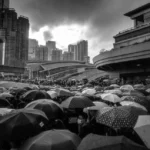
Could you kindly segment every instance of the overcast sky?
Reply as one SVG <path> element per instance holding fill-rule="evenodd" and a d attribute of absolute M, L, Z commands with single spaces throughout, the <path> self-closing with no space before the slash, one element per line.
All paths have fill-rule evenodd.
<path fill-rule="evenodd" d="M 19 15 L 23 15 L 29 17 L 30 22 L 30 26 L 32 30 L 32 33 L 39 33 L 40 29 L 46 26 L 48 27 L 41 36 L 43 36 L 44 40 L 55 40 L 53 31 L 62 26 L 71 27 L 69 30 L 78 30 L 79 34 L 79 39 L 75 39 L 71 42 L 76 42 L 82 39 L 88 40 L 89 44 L 89 56 L 93 58 L 93 57 L 97 55 L 101 49 L 112 49 L 114 41 L 113 36 L 118 33 L 118 32 L 133 26 L 133 22 L 128 17 L 122 16 L 127 12 L 149 2 L 149 0 L 11 0 L 11 7 L 16 9 L 16 10 Z M 65 49 L 68 47 L 65 45 L 60 45 L 61 49 Z M 71 26 L 77 26 L 75 28 Z M 61 34 L 60 37 L 64 37 Z M 64 35 L 65 38 L 65 32 Z"/>

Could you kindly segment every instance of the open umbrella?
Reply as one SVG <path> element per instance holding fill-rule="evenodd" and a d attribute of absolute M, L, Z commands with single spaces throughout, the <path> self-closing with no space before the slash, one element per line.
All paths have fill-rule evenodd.
<path fill-rule="evenodd" d="M 105 90 L 104 93 L 108 93 L 115 94 L 119 96 L 123 95 L 122 94 L 121 90 L 119 89 L 116 89 L 112 90 Z"/>
<path fill-rule="evenodd" d="M 94 104 L 91 100 L 86 97 L 82 96 L 72 96 L 74 97 L 70 97 L 61 103 L 61 106 L 64 108 L 84 108 L 92 106 L 94 106 Z"/>
<path fill-rule="evenodd" d="M 50 96 L 53 100 L 54 99 L 58 97 L 58 95 L 56 91 L 47 91 L 47 92 Z"/>
<path fill-rule="evenodd" d="M 146 111 L 150 111 L 150 103 L 145 97 L 131 96 L 126 96 L 121 98 L 123 102 L 124 101 L 128 101 L 135 102 L 143 106 L 148 110 Z"/>
<path fill-rule="evenodd" d="M 139 89 L 144 90 L 145 88 L 146 87 L 142 84 L 136 84 L 132 87 L 134 87 L 134 89 Z"/>
<path fill-rule="evenodd" d="M 150 149 L 150 136 L 149 138 L 150 134 L 150 115 L 142 115 L 144 116 L 139 116 L 136 124 L 134 128 L 134 129 L 136 132 L 140 137 L 147 147 Z"/>
<path fill-rule="evenodd" d="M 122 92 L 122 95 L 125 96 L 135 96 L 144 97 L 144 94 L 142 92 L 135 90 L 131 90 L 133 91 L 128 91 Z"/>
<path fill-rule="evenodd" d="M 13 109 L 5 108 L 0 108 L 0 117 L 1 117 L 11 112 Z"/>
<path fill-rule="evenodd" d="M 135 107 L 129 106 L 121 106 L 119 107 L 114 107 L 103 113 L 96 117 L 97 124 L 98 123 L 99 123 L 107 126 L 112 128 L 113 129 L 118 130 L 116 129 L 126 128 L 130 128 L 134 127 L 135 124 L 139 115 L 143 115 L 147 114 L 147 112 L 141 109 Z"/>
<path fill-rule="evenodd" d="M 119 88 L 120 86 L 116 84 L 111 84 L 110 87 Z"/>
<path fill-rule="evenodd" d="M 124 92 L 125 91 L 130 91 L 134 90 L 133 86 L 131 85 L 124 85 L 120 87 L 120 90 Z"/>
<path fill-rule="evenodd" d="M 68 90 L 66 89 L 58 88 L 54 90 L 57 92 L 58 96 L 61 96 L 59 97 L 64 96 L 68 96 L 66 97 L 74 96 L 74 94 Z"/>
<path fill-rule="evenodd" d="M 108 107 L 109 106 L 105 103 L 97 101 L 96 101 L 92 103 L 96 104 L 94 105 L 96 106 L 92 106 L 90 107 L 84 108 L 84 111 L 87 112 L 89 110 L 100 110 L 104 108 L 104 107 Z"/>
<path fill-rule="evenodd" d="M 127 101 L 123 101 L 119 103 L 123 106 L 132 106 L 143 109 L 145 111 L 147 111 L 147 109 L 143 106 L 135 102 Z"/>
<path fill-rule="evenodd" d="M 31 101 L 41 99 L 51 99 L 51 98 L 47 92 L 39 90 L 32 90 L 30 91 L 29 91 L 22 95 L 22 99 L 25 101 Z"/>
<path fill-rule="evenodd" d="M 124 136 L 103 136 L 95 134 L 91 134 L 87 135 L 81 142 L 80 145 L 79 145 L 77 150 L 147 150 L 147 148 L 136 143 L 132 141 Z"/>
<path fill-rule="evenodd" d="M 45 124 L 49 123 L 48 122 L 48 120 L 46 116 L 42 111 L 34 109 L 17 109 L 19 110 L 14 110 L 9 113 L 8 114 L 3 116 L 0 120 L 0 140 L 13 141 L 18 141 L 23 140 L 27 138 L 35 135 L 42 131 L 45 127 Z"/>
<path fill-rule="evenodd" d="M 0 96 L 0 98 L 5 98 L 3 99 L 12 98 L 14 97 L 12 94 L 8 93 L 1 93 Z"/>
<path fill-rule="evenodd" d="M 4 99 L 5 98 L 0 98 L 0 108 L 8 107 L 12 106 L 11 105 L 8 100 Z"/>
<path fill-rule="evenodd" d="M 49 120 L 54 119 L 61 119 L 65 116 L 62 114 L 64 114 L 62 109 L 59 104 L 51 100 L 41 99 L 42 100 L 37 100 L 32 102 L 28 104 L 27 104 L 26 108 L 38 109 L 39 110 L 43 111 L 45 113 Z"/>
<path fill-rule="evenodd" d="M 97 92 L 96 91 L 95 89 L 87 89 L 81 92 L 84 94 L 93 95 Z"/>
<path fill-rule="evenodd" d="M 108 101 L 114 103 L 120 102 L 121 100 L 117 95 L 109 93 L 104 93 L 106 94 L 102 94 L 101 97 L 103 100 Z"/>
<path fill-rule="evenodd" d="M 43 132 L 36 136 L 29 139 L 21 146 L 19 150 L 73 150 L 77 149 L 77 148 L 80 143 L 81 139 L 75 134 L 67 130 L 51 130 Z"/>

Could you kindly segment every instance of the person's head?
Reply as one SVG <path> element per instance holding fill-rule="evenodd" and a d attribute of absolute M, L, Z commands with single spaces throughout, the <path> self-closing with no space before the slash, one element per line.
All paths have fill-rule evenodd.
<path fill-rule="evenodd" d="M 86 114 L 82 114 L 78 116 L 78 122 L 77 120 L 78 125 L 81 125 L 85 123 L 87 119 L 87 115 Z"/>

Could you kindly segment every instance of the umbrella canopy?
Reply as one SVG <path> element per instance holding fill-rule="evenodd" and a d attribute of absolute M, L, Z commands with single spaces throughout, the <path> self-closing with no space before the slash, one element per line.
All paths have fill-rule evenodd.
<path fill-rule="evenodd" d="M 145 97 L 131 96 L 126 96 L 121 98 L 123 102 L 124 101 L 128 101 L 135 102 L 143 106 L 149 111 L 150 111 L 150 103 Z"/>
<path fill-rule="evenodd" d="M 146 87 L 142 84 L 136 84 L 135 86 L 134 84 L 134 89 L 139 89 L 144 90 L 145 88 Z"/>
<path fill-rule="evenodd" d="M 105 93 L 107 94 L 102 94 L 101 97 L 103 100 L 108 101 L 114 103 L 120 102 L 121 100 L 117 95 L 109 93 Z"/>
<path fill-rule="evenodd" d="M 67 130 L 51 130 L 43 132 L 36 136 L 27 140 L 20 148 L 19 150 L 73 150 L 77 149 L 77 148 L 80 143 L 81 139 L 75 134 Z"/>
<path fill-rule="evenodd" d="M 119 96 L 123 94 L 122 93 L 120 89 L 115 89 L 113 90 L 105 90 L 104 93 L 109 93 L 119 95 Z"/>
<path fill-rule="evenodd" d="M 116 129 L 126 128 L 130 128 L 134 127 L 135 124 L 139 115 L 143 115 L 147 114 L 147 112 L 141 109 L 135 107 L 127 106 L 122 106 L 118 107 L 114 107 L 103 113 L 96 117 L 96 121 L 101 124 L 105 125 L 112 128 L 113 129 L 118 130 Z"/>
<path fill-rule="evenodd" d="M 51 98 L 47 92 L 39 90 L 32 90 L 30 91 L 29 91 L 22 95 L 22 99 L 24 100 L 31 101 L 41 99 L 51 99 Z"/>
<path fill-rule="evenodd" d="M 45 114 L 41 111 L 40 110 L 28 109 L 17 109 L 19 110 L 14 110 L 9 113 L 8 114 L 3 116 L 0 120 L 0 139 L 2 140 L 13 141 L 17 141 L 24 140 L 24 139 L 35 135 L 42 131 L 47 123 L 48 123 L 48 119 Z"/>
<path fill-rule="evenodd" d="M 87 89 L 81 92 L 84 94 L 93 95 L 97 92 L 96 91 L 95 89 Z"/>
<path fill-rule="evenodd" d="M 11 105 L 8 100 L 4 99 L 5 98 L 0 98 L 0 108 L 8 107 L 12 106 Z"/>
<path fill-rule="evenodd" d="M 7 89 L 3 87 L 0 87 L 0 93 L 7 92 Z"/>
<path fill-rule="evenodd" d="M 131 91 L 135 89 L 131 86 L 133 85 L 124 85 L 120 87 L 120 90 L 123 91 Z"/>
<path fill-rule="evenodd" d="M 0 96 L 0 98 L 5 98 L 3 99 L 12 98 L 14 97 L 12 94 L 8 93 L 1 93 Z"/>
<path fill-rule="evenodd" d="M 1 117 L 11 112 L 13 109 L 5 108 L 0 108 L 0 115 Z"/>
<path fill-rule="evenodd" d="M 110 87 L 119 88 L 120 86 L 116 84 L 111 84 Z"/>
<path fill-rule="evenodd" d="M 72 96 L 74 97 L 70 97 L 61 103 L 61 106 L 64 108 L 84 108 L 92 106 L 94 106 L 94 104 L 89 98 L 82 96 Z"/>
<path fill-rule="evenodd" d="M 47 92 L 50 96 L 53 100 L 54 99 L 58 97 L 58 95 L 56 91 L 47 91 Z"/>
<path fill-rule="evenodd" d="M 150 93 L 150 88 L 149 88 L 145 90 L 147 91 L 146 92 Z"/>
<path fill-rule="evenodd" d="M 96 101 L 92 103 L 96 104 L 94 105 L 96 106 L 92 106 L 90 107 L 84 108 L 84 111 L 87 112 L 89 110 L 100 110 L 104 108 L 105 107 L 110 107 L 105 103 L 97 101 Z"/>
<path fill-rule="evenodd" d="M 147 148 L 136 143 L 135 143 L 129 139 L 123 136 L 103 136 L 95 134 L 90 134 L 88 135 L 83 139 L 78 147 L 78 150 L 146 150 Z"/>
<path fill-rule="evenodd" d="M 139 116 L 136 124 L 134 128 L 134 129 L 136 132 L 140 137 L 147 147 L 150 149 L 150 136 L 149 138 L 150 134 L 150 115 L 142 115 L 144 116 Z"/>
<path fill-rule="evenodd" d="M 58 96 L 61 96 L 59 97 L 64 96 L 68 96 L 66 97 L 74 96 L 74 94 L 70 92 L 70 91 L 66 89 L 59 88 L 55 90 L 57 92 Z"/>
<path fill-rule="evenodd" d="M 38 109 L 39 110 L 43 111 L 45 113 L 49 120 L 54 119 L 62 119 L 64 115 L 63 116 L 63 111 L 59 104 L 51 100 L 41 99 L 42 100 L 37 100 L 32 102 L 28 104 L 27 104 L 26 108 Z"/>
<path fill-rule="evenodd" d="M 133 91 L 128 91 L 122 92 L 122 95 L 125 96 L 135 96 L 144 97 L 144 94 L 139 91 L 135 90 L 131 90 Z"/>
<path fill-rule="evenodd" d="M 123 101 L 119 103 L 123 106 L 132 106 L 143 109 L 145 111 L 147 111 L 147 109 L 143 106 L 135 102 L 127 101 Z"/>

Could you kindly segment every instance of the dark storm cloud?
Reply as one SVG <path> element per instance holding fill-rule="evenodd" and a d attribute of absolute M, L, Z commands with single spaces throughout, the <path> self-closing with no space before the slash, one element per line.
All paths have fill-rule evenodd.
<path fill-rule="evenodd" d="M 128 18 L 122 15 L 127 12 L 148 2 L 150 1 L 148 0 L 11 0 L 11 6 L 14 8 L 21 14 L 29 17 L 30 19 L 32 29 L 37 30 L 41 27 L 45 25 L 49 25 L 50 28 L 54 26 L 58 26 L 64 24 L 71 24 L 76 23 L 81 25 L 86 23 L 89 27 L 88 33 L 87 31 L 86 36 L 89 40 L 93 40 L 97 41 L 97 47 L 103 43 L 107 44 L 105 43 L 113 42 L 113 36 L 122 30 L 132 26 L 132 23 L 129 18 Z M 51 38 L 51 34 L 46 32 L 44 35 L 45 35 L 45 39 Z"/>

